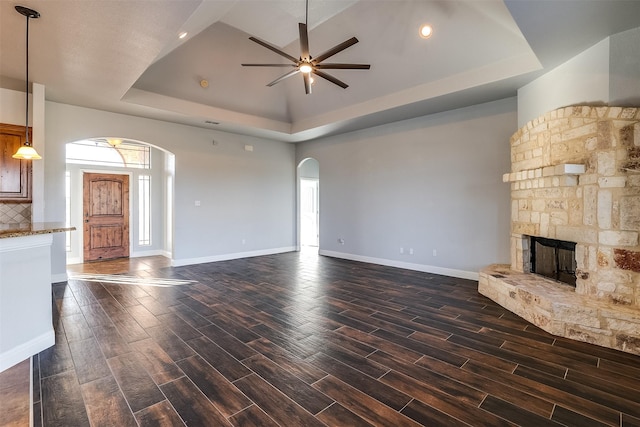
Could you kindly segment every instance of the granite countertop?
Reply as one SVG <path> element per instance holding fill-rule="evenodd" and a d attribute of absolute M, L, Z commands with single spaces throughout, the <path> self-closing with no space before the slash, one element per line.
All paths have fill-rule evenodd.
<path fill-rule="evenodd" d="M 5 238 L 21 237 L 41 234 L 45 234 L 70 231 L 77 229 L 62 222 L 38 222 L 36 223 L 0 223 L 0 239 Z"/>

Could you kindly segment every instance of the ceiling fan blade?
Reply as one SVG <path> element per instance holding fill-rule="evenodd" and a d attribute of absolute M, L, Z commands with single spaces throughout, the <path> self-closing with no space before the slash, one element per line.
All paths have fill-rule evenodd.
<path fill-rule="evenodd" d="M 296 65 L 294 64 L 240 64 L 243 66 L 263 67 L 296 67 Z"/>
<path fill-rule="evenodd" d="M 249 39 L 262 46 L 286 58 L 295 63 L 299 62 L 298 61 L 297 59 L 290 55 L 284 52 L 278 48 L 272 45 L 257 38 L 253 37 L 249 37 Z"/>
<path fill-rule="evenodd" d="M 305 93 L 308 94 L 312 94 L 311 81 L 310 73 L 303 73 L 304 84 L 305 88 Z"/>
<path fill-rule="evenodd" d="M 299 23 L 299 34 L 300 40 L 301 60 L 310 60 L 309 45 L 308 38 L 307 25 L 303 23 Z"/>
<path fill-rule="evenodd" d="M 352 37 L 352 38 L 344 42 L 339 44 L 318 56 L 313 61 L 314 64 L 318 64 L 324 60 L 336 54 L 357 43 L 358 43 L 358 39 L 356 37 Z"/>
<path fill-rule="evenodd" d="M 347 84 L 332 76 L 316 69 L 315 68 L 312 72 L 318 76 L 323 78 L 341 87 L 345 90 L 348 86 Z"/>
<path fill-rule="evenodd" d="M 297 69 L 294 70 L 281 76 L 268 84 L 266 85 L 269 87 L 273 86 L 281 81 L 301 72 Z"/>
<path fill-rule="evenodd" d="M 315 68 L 320 69 L 359 69 L 368 70 L 371 66 L 368 64 L 359 64 L 337 63 L 326 63 L 324 64 L 319 64 L 315 65 Z"/>

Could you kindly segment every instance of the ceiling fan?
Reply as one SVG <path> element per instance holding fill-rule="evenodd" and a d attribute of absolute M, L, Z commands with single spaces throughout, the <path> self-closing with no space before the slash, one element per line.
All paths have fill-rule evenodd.
<path fill-rule="evenodd" d="M 349 86 L 340 80 L 323 71 L 329 69 L 357 69 L 366 70 L 370 69 L 370 64 L 332 63 L 323 63 L 323 61 L 331 57 L 353 45 L 358 43 L 358 39 L 353 37 L 333 47 L 315 58 L 310 55 L 309 50 L 307 23 L 299 23 L 300 53 L 299 60 L 288 54 L 277 47 L 255 37 L 249 37 L 249 39 L 262 46 L 286 58 L 292 62 L 291 64 L 241 64 L 242 66 L 263 67 L 293 67 L 294 69 L 266 85 L 270 87 L 298 73 L 302 73 L 306 95 L 311 93 L 312 74 L 319 76 L 345 89 Z M 308 0 L 306 2 L 306 17 L 305 21 L 308 21 Z"/>

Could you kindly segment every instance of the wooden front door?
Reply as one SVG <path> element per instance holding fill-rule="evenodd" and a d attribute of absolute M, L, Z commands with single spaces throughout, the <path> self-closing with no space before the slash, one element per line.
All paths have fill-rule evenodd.
<path fill-rule="evenodd" d="M 92 173 L 83 173 L 83 201 L 84 229 L 83 233 L 84 247 L 84 261 L 90 261 L 102 259 L 111 259 L 129 256 L 129 175 L 123 175 Z"/>

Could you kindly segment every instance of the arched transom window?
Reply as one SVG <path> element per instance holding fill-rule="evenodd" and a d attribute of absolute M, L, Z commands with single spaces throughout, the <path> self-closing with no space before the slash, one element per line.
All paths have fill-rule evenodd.
<path fill-rule="evenodd" d="M 68 143 L 66 146 L 66 161 L 69 163 L 86 164 L 143 169 L 150 169 L 150 147 L 132 141 L 115 138 L 94 138 Z"/>

